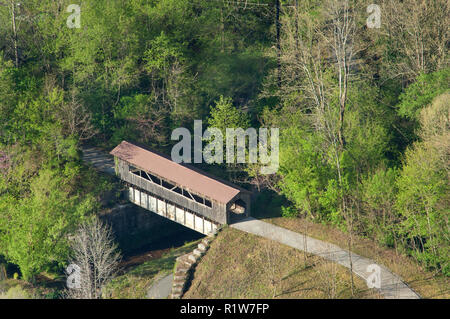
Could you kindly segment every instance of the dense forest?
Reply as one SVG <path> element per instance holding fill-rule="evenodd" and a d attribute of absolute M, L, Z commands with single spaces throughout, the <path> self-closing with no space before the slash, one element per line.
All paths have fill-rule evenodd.
<path fill-rule="evenodd" d="M 364 236 L 412 257 L 429 269 L 446 275 L 450 274 L 449 212 L 450 208 L 449 174 L 450 136 L 449 4 L 447 0 L 378 0 L 381 28 L 369 26 L 368 2 L 360 0 L 80 0 L 80 28 L 68 27 L 70 0 L 0 0 L 0 258 L 17 265 L 27 281 L 46 269 L 59 269 L 66 264 L 69 251 L 67 237 L 81 221 L 101 209 L 99 196 L 109 185 L 82 164 L 80 146 L 88 143 L 109 150 L 123 140 L 135 141 L 170 154 L 172 130 L 178 127 L 192 128 L 194 120 L 200 119 L 214 127 L 280 127 L 280 168 L 276 174 L 260 175 L 258 164 L 215 165 L 214 169 L 232 181 L 257 190 L 275 192 L 287 200 L 281 210 L 286 217 L 304 217 L 319 223 L 331 224 L 349 233 Z"/>

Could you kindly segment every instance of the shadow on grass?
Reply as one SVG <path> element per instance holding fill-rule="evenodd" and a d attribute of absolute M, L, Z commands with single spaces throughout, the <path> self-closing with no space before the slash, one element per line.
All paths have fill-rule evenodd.
<path fill-rule="evenodd" d="M 255 218 L 260 219 L 282 217 L 281 208 L 284 205 L 289 205 L 289 203 L 284 196 L 279 195 L 272 191 L 267 190 L 263 190 L 263 191 L 257 194 L 252 204 L 251 215 Z"/>
<path fill-rule="evenodd" d="M 283 280 L 281 281 L 289 279 L 291 277 L 306 271 L 310 269 L 311 269 L 316 266 L 316 263 L 312 263 L 305 266 L 306 265 L 302 265 L 300 268 L 293 271 L 287 275 L 280 279 Z"/>
<path fill-rule="evenodd" d="M 129 267 L 117 277 L 110 282 L 106 290 L 109 298 L 129 299 L 128 298 L 136 299 L 146 298 L 147 291 L 158 278 L 161 278 L 172 272 L 176 263 L 176 258 L 193 250 L 200 240 L 198 240 L 184 244 L 184 246 L 172 249 L 164 254 L 159 258 L 150 260 L 136 266 Z"/>
<path fill-rule="evenodd" d="M 158 259 L 151 260 L 133 268 L 126 273 L 136 276 L 141 277 L 152 277 L 160 272 L 165 271 L 169 271 L 173 270 L 176 262 L 176 258 L 191 251 L 195 248 L 198 243 L 198 239 L 196 241 L 188 243 L 181 247 L 172 250 L 168 252 Z"/>
<path fill-rule="evenodd" d="M 304 281 L 290 288 L 290 290 L 288 290 L 284 291 L 274 297 L 280 297 L 284 295 L 287 295 L 299 292 L 304 291 L 321 290 L 315 287 L 308 287 L 299 289 L 295 289 L 302 286 L 308 282 L 309 281 Z"/>

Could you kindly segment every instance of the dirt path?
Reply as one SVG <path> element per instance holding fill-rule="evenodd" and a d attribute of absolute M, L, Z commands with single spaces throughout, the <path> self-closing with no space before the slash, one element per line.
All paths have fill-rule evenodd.
<path fill-rule="evenodd" d="M 94 147 L 86 146 L 82 146 L 83 156 L 83 160 L 88 163 L 92 164 L 94 168 L 98 170 L 106 173 L 110 175 L 115 175 L 115 168 L 114 159 L 111 155 L 104 151 Z"/>
<path fill-rule="evenodd" d="M 278 226 L 255 219 L 251 217 L 229 226 L 239 230 L 264 237 L 303 251 L 322 257 L 335 262 L 345 267 L 350 268 L 350 252 L 335 245 L 294 232 Z M 368 268 L 372 267 L 380 270 L 379 292 L 387 299 L 418 299 L 421 297 L 405 284 L 400 277 L 394 274 L 388 269 L 372 260 L 352 253 L 353 272 L 366 281 L 370 278 L 374 277 Z"/>

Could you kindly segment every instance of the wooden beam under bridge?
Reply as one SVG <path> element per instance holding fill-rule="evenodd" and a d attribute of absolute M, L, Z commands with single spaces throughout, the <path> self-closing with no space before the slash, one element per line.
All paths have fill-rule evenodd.
<path fill-rule="evenodd" d="M 207 234 L 216 230 L 219 224 L 209 220 L 203 216 L 199 215 L 158 196 L 129 185 L 128 187 L 127 196 L 131 202 L 143 208 L 180 224 L 203 234 L 207 235 Z"/>

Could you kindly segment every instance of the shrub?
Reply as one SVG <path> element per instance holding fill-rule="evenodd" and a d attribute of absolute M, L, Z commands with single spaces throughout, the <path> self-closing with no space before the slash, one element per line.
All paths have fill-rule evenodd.
<path fill-rule="evenodd" d="M 423 74 L 418 77 L 416 81 L 407 88 L 404 93 L 400 95 L 400 102 L 398 109 L 399 114 L 410 119 L 417 120 L 421 110 L 432 102 L 435 97 L 449 90 L 450 76 L 450 68 L 447 68 L 440 71 L 428 74 Z"/>
<path fill-rule="evenodd" d="M 6 293 L 0 294 L 0 299 L 30 299 L 31 297 L 26 290 L 25 290 L 19 285 L 17 285 L 10 288 L 9 289 Z"/>
<path fill-rule="evenodd" d="M 397 191 L 396 180 L 398 173 L 395 169 L 380 169 L 374 174 L 368 177 L 362 181 L 362 202 L 364 214 L 363 217 L 364 228 L 368 235 L 373 236 L 379 242 L 388 246 L 396 246 L 396 225 L 398 222 L 398 217 L 395 210 L 395 204 Z"/>
<path fill-rule="evenodd" d="M 416 144 L 406 152 L 406 160 L 400 176 L 397 182 L 398 191 L 396 206 L 403 220 L 401 224 L 402 234 L 408 239 L 412 254 L 430 268 L 437 268 L 450 275 L 448 260 L 450 243 L 448 237 L 448 219 L 450 203 L 450 191 L 448 181 L 448 169 L 447 162 L 442 159 L 433 145 L 427 142 L 416 143 Z"/>
<path fill-rule="evenodd" d="M 288 207 L 282 206 L 281 209 L 283 218 L 284 217 L 296 217 L 298 216 L 300 212 L 296 209 L 290 206 Z"/>

